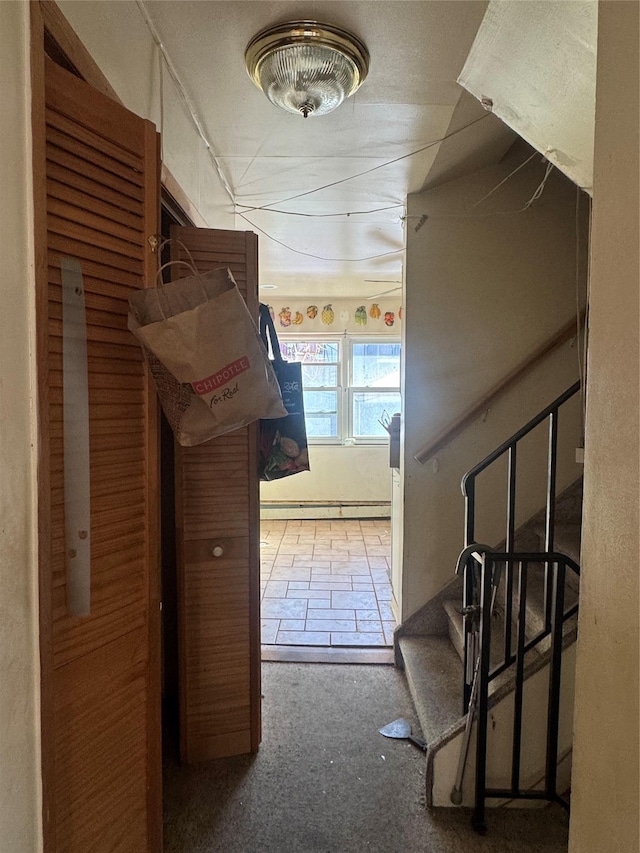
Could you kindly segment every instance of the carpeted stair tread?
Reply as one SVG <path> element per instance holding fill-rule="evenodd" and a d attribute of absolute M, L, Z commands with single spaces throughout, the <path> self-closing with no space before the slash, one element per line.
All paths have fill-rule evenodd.
<path fill-rule="evenodd" d="M 451 601 L 444 604 L 449 622 L 449 638 L 461 661 L 464 661 L 464 635 L 463 618 L 460 611 L 462 603 Z M 490 662 L 492 668 L 501 664 L 504 658 L 504 612 L 497 602 L 492 623 L 492 636 Z M 512 628 L 512 648 L 515 649 L 517 641 L 517 633 L 515 622 Z M 508 672 L 503 679 L 501 676 L 496 684 L 500 685 L 512 676 Z M 536 651 L 532 650 L 529 656 L 536 655 Z M 492 689 L 496 687 L 495 682 Z"/>
<path fill-rule="evenodd" d="M 461 710 L 462 668 L 458 657 L 447 637 L 437 636 L 427 636 L 417 637 L 409 636 L 399 638 L 399 644 L 408 684 L 423 734 L 424 739 L 428 742 L 436 738 L 459 718 Z"/>

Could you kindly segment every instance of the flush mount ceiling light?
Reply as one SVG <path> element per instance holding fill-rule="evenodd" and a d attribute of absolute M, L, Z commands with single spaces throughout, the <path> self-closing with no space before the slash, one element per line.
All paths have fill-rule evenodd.
<path fill-rule="evenodd" d="M 352 34 L 335 26 L 311 21 L 295 21 L 274 26 L 261 32 L 252 39 L 245 51 L 245 63 L 251 78 L 273 104 L 288 112 L 301 114 L 305 117 L 329 113 L 355 92 L 367 76 L 369 65 L 369 55 L 366 46 Z"/>

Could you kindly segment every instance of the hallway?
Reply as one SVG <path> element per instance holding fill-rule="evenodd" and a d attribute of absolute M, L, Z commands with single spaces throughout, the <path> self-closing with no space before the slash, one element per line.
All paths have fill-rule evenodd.
<path fill-rule="evenodd" d="M 263 665 L 263 743 L 257 755 L 232 758 L 180 769 L 173 753 L 165 759 L 165 853 L 366 853 L 566 853 L 568 820 L 559 808 L 489 811 L 489 834 L 483 838 L 471 830 L 468 812 L 450 809 L 432 815 L 424 808 L 424 756 L 407 742 L 383 739 L 377 729 L 401 715 L 409 719 L 419 735 L 403 673 L 389 666 L 267 663 Z"/>

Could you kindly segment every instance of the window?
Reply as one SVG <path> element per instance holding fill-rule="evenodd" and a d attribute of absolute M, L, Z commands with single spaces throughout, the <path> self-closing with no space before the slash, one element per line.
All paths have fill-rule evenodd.
<path fill-rule="evenodd" d="M 350 378 L 349 388 L 350 404 L 350 434 L 356 438 L 387 437 L 387 432 L 381 422 L 383 415 L 390 415 L 400 410 L 400 343 L 351 341 Z"/>
<path fill-rule="evenodd" d="M 380 420 L 400 410 L 400 342 L 344 337 L 339 339 L 327 340 L 293 339 L 279 340 L 284 359 L 302 362 L 302 372 L 307 433 L 311 441 L 338 442 L 351 437 L 359 441 L 372 443 L 386 441 L 387 433 Z"/>
<path fill-rule="evenodd" d="M 340 435 L 339 423 L 340 415 L 339 398 L 341 362 L 341 347 L 339 341 L 279 341 L 283 359 L 302 362 L 302 376 L 304 395 L 305 418 L 308 438 L 329 438 L 338 439 Z"/>

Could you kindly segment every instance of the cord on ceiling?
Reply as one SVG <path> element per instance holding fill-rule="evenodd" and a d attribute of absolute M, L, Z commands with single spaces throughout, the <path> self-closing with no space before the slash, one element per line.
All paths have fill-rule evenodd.
<path fill-rule="evenodd" d="M 324 218 L 349 217 L 359 215 L 365 215 L 377 213 L 404 207 L 404 203 L 398 203 L 393 205 L 367 210 L 358 210 L 319 214 L 308 213 L 292 211 L 285 211 L 266 208 L 250 208 L 249 206 L 238 204 L 238 207 L 244 207 L 249 208 L 243 212 L 247 213 L 258 210 L 267 210 L 268 213 L 311 218 Z"/>
<path fill-rule="evenodd" d="M 164 46 L 161 38 L 146 9 L 142 0 L 135 0 L 152 37 L 158 48 L 180 96 L 184 102 L 194 125 L 206 148 L 222 186 L 234 206 L 236 202 L 234 193 L 209 140 L 197 116 L 194 108 L 184 86 L 172 61 Z M 161 123 L 163 119 L 163 108 L 161 104 Z"/>
<path fill-rule="evenodd" d="M 527 209 L 537 200 L 542 196 L 548 179 L 553 168 L 553 164 L 548 161 L 545 171 L 544 177 L 534 192 L 532 196 L 522 209 L 523 211 Z"/>
<path fill-rule="evenodd" d="M 340 179 L 314 189 L 306 191 L 267 205 L 250 207 L 246 205 L 240 205 L 246 208 L 244 212 L 249 213 L 258 210 L 272 210 L 273 205 L 277 204 L 281 204 L 319 192 L 361 177 L 416 155 L 445 141 L 488 117 L 490 113 L 486 113 L 478 118 L 438 139 L 434 140 L 415 150 L 346 178 Z"/>
<path fill-rule="evenodd" d="M 340 262 L 348 263 L 353 262 L 362 262 L 382 258 L 404 252 L 404 248 L 361 258 L 330 258 L 321 256 L 295 249 L 267 232 L 258 226 L 243 213 L 238 213 L 238 215 L 254 228 L 270 240 L 288 250 L 296 254 L 301 255 L 323 261 Z"/>
<path fill-rule="evenodd" d="M 479 219 L 497 216 L 513 215 L 524 212 L 530 208 L 533 203 L 541 198 L 553 167 L 553 163 L 547 162 L 545 173 L 542 180 L 531 197 L 522 207 L 510 210 L 494 211 L 488 211 L 476 214 L 470 213 L 428 215 L 428 219 L 439 220 Z M 528 163 L 535 157 L 538 152 L 534 152 L 479 200 L 473 203 L 467 210 L 472 210 L 492 195 Z M 418 219 L 420 228 L 424 221 L 425 215 L 413 214 L 401 218 L 405 221 L 411 219 Z"/>
<path fill-rule="evenodd" d="M 532 154 L 511 172 L 494 187 L 472 205 L 470 209 L 472 209 L 478 206 L 491 196 L 504 184 L 508 181 L 519 171 L 533 159 L 539 152 L 535 152 Z"/>

